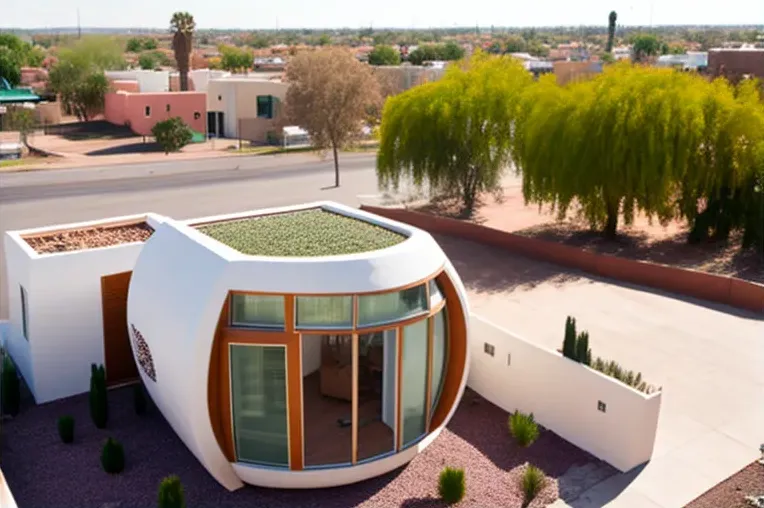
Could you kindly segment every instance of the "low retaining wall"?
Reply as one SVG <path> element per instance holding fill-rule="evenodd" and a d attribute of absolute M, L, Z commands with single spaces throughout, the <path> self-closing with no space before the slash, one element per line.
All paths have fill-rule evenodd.
<path fill-rule="evenodd" d="M 385 217 L 412 225 L 436 234 L 444 234 L 498 247 L 532 258 L 582 270 L 600 276 L 728 305 L 764 314 L 764 285 L 737 278 L 724 276 L 590 252 L 571 246 L 522 236 L 467 222 L 401 209 L 385 208 L 362 205 L 362 209 Z"/>
<path fill-rule="evenodd" d="M 652 455 L 660 410 L 662 391 L 646 395 L 614 379 L 564 357 L 559 353 L 533 344 L 473 314 L 470 323 L 471 362 L 468 386 L 489 401 L 509 412 L 517 409 L 525 413 L 533 413 L 538 423 L 575 445 L 624 472 L 645 463 Z"/>

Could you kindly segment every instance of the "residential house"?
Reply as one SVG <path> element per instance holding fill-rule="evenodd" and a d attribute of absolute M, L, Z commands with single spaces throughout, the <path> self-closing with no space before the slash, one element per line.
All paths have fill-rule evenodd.
<path fill-rule="evenodd" d="M 170 71 L 162 71 L 134 69 L 135 70 L 117 71 L 105 71 L 105 75 L 111 82 L 120 81 L 131 81 L 137 83 L 137 91 L 143 93 L 147 93 L 166 92 L 170 91 L 169 84 Z"/>
<path fill-rule="evenodd" d="M 203 92 L 167 92 L 139 93 L 120 91 L 107 93 L 105 97 L 104 112 L 104 118 L 112 124 L 129 126 L 134 133 L 143 136 L 150 136 L 153 126 L 159 122 L 174 117 L 180 117 L 195 133 L 206 134 L 207 95 Z"/>
<path fill-rule="evenodd" d="M 743 47 L 736 49 L 725 49 L 715 48 L 708 51 L 708 71 L 713 76 L 723 76 L 733 81 L 737 81 L 741 79 L 745 76 L 752 76 L 760 79 L 764 79 L 764 49 L 758 48 Z"/>

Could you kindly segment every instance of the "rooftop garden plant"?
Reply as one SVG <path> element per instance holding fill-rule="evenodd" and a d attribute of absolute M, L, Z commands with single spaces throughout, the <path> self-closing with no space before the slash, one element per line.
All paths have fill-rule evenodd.
<path fill-rule="evenodd" d="M 320 209 L 311 209 L 279 214 L 262 216 L 198 226 L 199 231 L 228 246 L 248 255 L 283 257 L 309 257 L 350 254 L 378 250 L 398 244 L 405 240 L 405 236 L 379 226 L 357 219 Z"/>

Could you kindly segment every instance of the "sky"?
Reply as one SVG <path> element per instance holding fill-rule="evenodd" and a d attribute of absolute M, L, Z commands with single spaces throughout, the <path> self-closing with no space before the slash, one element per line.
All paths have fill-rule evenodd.
<path fill-rule="evenodd" d="M 79 9 L 81 27 L 121 27 L 162 28 L 167 26 L 172 13 L 179 10 L 189 11 L 194 15 L 198 28 L 231 28 L 254 29 L 292 28 L 389 27 L 416 28 L 466 26 L 551 26 L 606 25 L 608 12 L 617 10 L 619 24 L 627 25 L 716 24 L 764 24 L 764 0 L 534 0 L 519 2 L 508 0 L 385 0 L 381 1 L 359 0 L 134 0 L 123 2 L 109 0 L 0 0 L 0 28 L 76 27 Z"/>

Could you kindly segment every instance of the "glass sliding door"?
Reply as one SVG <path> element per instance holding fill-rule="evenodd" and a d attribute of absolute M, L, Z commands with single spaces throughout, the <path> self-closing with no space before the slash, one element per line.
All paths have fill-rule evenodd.
<path fill-rule="evenodd" d="M 404 449 L 423 436 L 426 430 L 427 379 L 428 375 L 427 357 L 428 351 L 428 320 L 424 319 L 403 328 L 401 387 L 401 399 L 400 403 L 402 434 L 401 444 Z"/>
<path fill-rule="evenodd" d="M 287 416 L 286 369 L 286 348 L 282 346 L 230 345 L 230 365 L 233 431 L 237 461 L 279 467 L 289 467 L 289 449 Z"/>
<path fill-rule="evenodd" d="M 357 460 L 362 461 L 395 451 L 394 437 L 395 433 L 395 403 L 396 329 L 388 330 L 359 335 L 358 358 L 358 407 Z"/>

